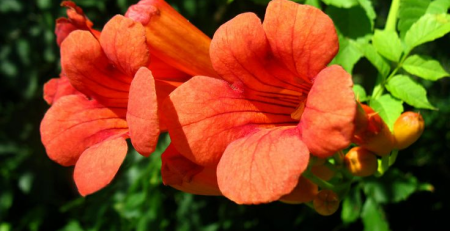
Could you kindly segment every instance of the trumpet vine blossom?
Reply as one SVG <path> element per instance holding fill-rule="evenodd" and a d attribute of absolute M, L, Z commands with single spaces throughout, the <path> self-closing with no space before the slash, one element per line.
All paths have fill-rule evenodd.
<path fill-rule="evenodd" d="M 62 71 L 61 78 L 52 80 L 45 87 L 44 98 L 52 105 L 46 114 L 41 124 L 41 137 L 49 158 L 64 166 L 75 165 L 74 180 L 81 195 L 90 194 L 106 186 L 113 179 L 124 159 L 128 148 L 125 140 L 129 138 L 134 147 L 140 154 L 147 156 L 154 151 L 160 131 L 164 131 L 166 126 L 159 121 L 164 116 L 159 105 L 170 92 L 193 75 L 202 74 L 215 75 L 210 62 L 202 55 L 207 55 L 210 40 L 162 0 L 145 0 L 136 4 L 152 6 L 151 12 L 146 8 L 133 7 L 129 9 L 130 17 L 118 15 L 114 17 L 106 24 L 101 32 L 92 31 L 92 23 L 85 18 L 81 10 L 74 5 L 70 5 L 75 11 L 77 17 L 70 14 L 67 20 L 59 20 L 57 35 L 61 45 L 61 61 Z M 166 47 L 168 54 L 163 56 L 164 61 L 152 52 L 154 44 L 149 39 L 150 34 L 157 38 L 159 33 L 155 28 L 148 28 L 151 23 L 172 29 L 165 31 L 165 36 L 185 34 L 189 39 L 174 41 L 167 41 Z M 197 69 L 181 65 L 177 61 L 185 62 L 190 56 L 197 56 L 197 59 L 192 59 Z M 179 23 L 188 25 L 190 29 L 179 29 L 169 23 Z M 153 16 L 144 23 L 138 19 Z M 175 55 L 170 55 L 180 48 L 184 49 Z M 73 23 L 74 18 L 86 24 Z M 168 17 L 174 19 L 169 22 L 164 18 Z M 164 43 L 161 38 L 158 43 Z M 200 45 L 194 47 L 192 43 Z"/>
<path fill-rule="evenodd" d="M 310 6 L 297 4 L 286 0 L 274 0 L 269 3 L 263 24 L 254 13 L 245 13 L 237 16 L 220 27 L 213 37 L 210 52 L 213 67 L 222 79 L 199 76 L 194 77 L 171 93 L 163 106 L 168 118 L 171 122 L 167 124 L 174 146 L 182 156 L 197 165 L 207 168 L 216 166 L 218 188 L 223 195 L 240 204 L 252 204 L 265 203 L 281 199 L 292 192 L 297 193 L 300 177 L 307 167 L 311 155 L 323 158 L 328 157 L 349 145 L 355 128 L 353 123 L 356 112 L 351 76 L 338 65 L 327 66 L 338 51 L 338 39 L 332 20 L 320 10 Z M 287 201 L 296 202 L 288 197 Z M 313 192 L 315 187 L 309 187 Z"/>

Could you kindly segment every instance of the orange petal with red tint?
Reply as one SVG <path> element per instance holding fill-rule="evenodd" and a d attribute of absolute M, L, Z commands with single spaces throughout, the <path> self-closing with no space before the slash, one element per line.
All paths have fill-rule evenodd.
<path fill-rule="evenodd" d="M 222 195 L 218 187 L 216 173 L 216 166 L 204 167 L 196 164 L 190 161 L 179 153 L 171 144 L 161 156 L 162 162 L 161 173 L 164 184 L 185 192 L 200 195 Z"/>
<path fill-rule="evenodd" d="M 297 127 L 282 128 L 263 129 L 233 142 L 226 149 L 217 167 L 217 175 L 219 187 L 224 196 L 239 204 L 256 204 L 272 202 L 289 193 L 296 187 L 300 176 L 307 166 L 309 159 L 309 151 L 305 144 L 301 141 Z"/>
<path fill-rule="evenodd" d="M 128 133 L 128 128 L 125 119 L 126 108 L 119 108 L 111 109 L 105 107 L 94 100 L 89 100 L 85 97 L 80 95 L 71 95 L 69 96 L 61 97 L 47 112 L 42 120 L 40 129 L 42 142 L 50 159 L 64 166 L 74 165 L 82 153 L 91 146 L 107 139 L 112 136 L 122 135 Z"/>
<path fill-rule="evenodd" d="M 192 76 L 173 67 L 163 61 L 157 57 L 153 55 L 152 57 L 151 55 L 151 61 L 148 67 L 152 72 L 155 79 L 158 80 L 184 82 L 191 78 Z"/>
<path fill-rule="evenodd" d="M 275 0 L 270 2 L 267 8 L 263 25 L 273 53 L 279 60 L 287 66 L 290 71 L 305 80 L 312 80 L 333 58 L 337 54 L 339 46 L 337 34 L 332 20 L 324 13 L 320 10 L 314 7 L 306 5 L 301 5 L 291 1 L 281 0 Z"/>
<path fill-rule="evenodd" d="M 54 78 L 48 81 L 44 86 L 44 98 L 47 103 L 51 105 L 55 102 L 60 98 L 64 96 L 75 94 L 82 94 L 73 87 L 70 83 L 68 79 L 65 75 L 61 75 L 61 77 L 59 78 Z"/>
<path fill-rule="evenodd" d="M 97 39 L 91 33 L 84 31 L 74 31 L 67 37 L 61 45 L 61 62 L 62 68 L 65 72 L 71 83 L 76 89 L 90 97 L 94 98 L 107 106 L 126 107 L 128 100 L 128 93 L 129 85 L 132 80 L 132 76 L 126 76 L 117 71 L 107 58 L 102 49 Z"/>
<path fill-rule="evenodd" d="M 237 16 L 223 25 L 216 31 L 211 44 L 211 60 L 215 69 L 222 78 L 234 85 L 242 85 L 242 88 L 247 88 L 260 91 L 266 93 L 282 93 L 290 95 L 299 96 L 304 89 L 303 85 L 307 84 L 309 89 L 309 83 L 300 83 L 294 79 L 298 79 L 287 71 L 283 64 L 274 59 L 271 53 L 269 44 L 259 18 L 255 14 L 249 13 L 245 13 Z"/>
<path fill-rule="evenodd" d="M 74 175 L 74 179 L 80 194 L 84 196 L 91 194 L 103 188 L 111 182 L 125 158 L 128 149 L 126 141 L 123 137 L 117 137 L 99 143 L 91 147 L 85 151 L 83 153 L 80 157 L 75 166 Z"/>
<path fill-rule="evenodd" d="M 304 111 L 299 126 L 302 132 L 302 139 L 313 155 L 323 158 L 331 156 L 336 152 L 346 147 L 351 143 L 351 139 L 354 131 L 354 121 L 356 114 L 356 102 L 354 99 L 354 94 L 352 89 L 353 83 L 350 75 L 339 66 L 333 65 L 320 72 L 316 78 L 313 87 L 309 93 Z"/>
<path fill-rule="evenodd" d="M 114 65 L 118 69 L 127 76 L 133 76 L 141 66 L 147 66 L 149 61 L 149 52 L 146 44 L 145 31 L 144 27 L 139 23 L 119 15 L 117 15 L 110 19 L 103 29 L 100 39 L 100 43 L 107 57 Z"/>
<path fill-rule="evenodd" d="M 273 104 L 258 100 L 247 99 L 245 93 L 231 86 L 226 82 L 222 80 L 201 76 L 197 76 L 183 84 L 170 94 L 163 106 L 163 110 L 166 116 L 162 118 L 167 126 L 174 145 L 182 154 L 194 163 L 204 166 L 217 164 L 225 149 L 229 143 L 254 131 L 254 129 L 261 127 L 269 128 L 278 125 L 290 124 L 295 126 L 297 122 L 291 119 L 290 114 L 294 109 L 283 105 Z"/>
<path fill-rule="evenodd" d="M 83 10 L 79 7 L 72 1 L 64 1 L 60 4 L 68 9 L 66 11 L 69 18 L 57 18 L 56 23 L 55 33 L 57 37 L 57 45 L 61 45 L 62 41 L 74 30 L 86 30 L 91 32 L 97 37 L 99 37 L 100 33 L 99 31 L 92 29 L 93 24 L 84 14 Z"/>
<path fill-rule="evenodd" d="M 144 67 L 143 66 L 136 74 L 131 84 L 129 96 L 128 106 L 126 119 L 128 124 L 131 141 L 136 151 L 145 156 L 149 156 L 155 149 L 158 139 L 160 131 L 159 126 L 157 96 L 156 97 L 155 83 L 151 71 Z"/>
<path fill-rule="evenodd" d="M 146 28 L 146 32 L 147 42 L 151 53 L 163 60 L 165 62 L 191 75 L 205 75 L 213 77 L 217 75 L 212 67 L 209 55 L 210 38 L 204 34 L 181 15 L 167 3 L 162 0 L 141 0 L 136 4 L 129 7 L 125 16 L 143 24 Z"/>

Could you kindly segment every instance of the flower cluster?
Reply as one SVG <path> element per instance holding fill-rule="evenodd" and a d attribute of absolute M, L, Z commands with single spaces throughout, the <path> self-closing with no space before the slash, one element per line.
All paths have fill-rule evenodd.
<path fill-rule="evenodd" d="M 41 137 L 49 158 L 64 166 L 75 165 L 74 179 L 81 196 L 93 193 L 110 184 L 127 154 L 126 139 L 130 139 L 133 146 L 144 157 L 154 152 L 160 132 L 169 132 L 172 142 L 162 156 L 161 175 L 165 184 L 186 192 L 204 195 L 222 195 L 239 204 L 260 204 L 279 200 L 288 203 L 311 203 L 321 215 L 330 215 L 338 209 L 341 193 L 340 187 L 331 187 L 329 182 L 347 183 L 349 175 L 364 177 L 377 173 L 379 157 L 389 156 L 393 149 L 403 149 L 418 139 L 423 130 L 423 121 L 417 113 L 406 113 L 399 118 L 392 133 L 379 115 L 368 106 L 358 103 L 353 92 L 352 77 L 341 66 L 329 64 L 339 50 L 338 37 L 332 20 L 319 9 L 285 0 L 274 0 L 269 3 L 263 22 L 253 13 L 240 14 L 224 24 L 216 31 L 212 40 L 191 24 L 163 0 L 143 0 L 129 8 L 125 16 L 117 15 L 107 22 L 101 31 L 93 29 L 93 24 L 73 2 L 66 1 L 61 4 L 67 8 L 68 18 L 58 19 L 55 33 L 61 50 L 61 77 L 49 81 L 44 88 L 44 98 L 51 106 L 41 122 Z M 345 157 L 342 153 L 350 148 Z"/>

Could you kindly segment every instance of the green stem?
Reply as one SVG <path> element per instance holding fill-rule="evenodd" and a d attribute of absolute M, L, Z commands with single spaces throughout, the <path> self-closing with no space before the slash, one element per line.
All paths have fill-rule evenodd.
<path fill-rule="evenodd" d="M 381 167 L 378 168 L 378 173 L 377 175 L 378 177 L 383 175 L 388 169 L 390 165 L 389 166 L 390 160 L 390 155 L 386 155 L 382 157 L 381 162 Z"/>
<path fill-rule="evenodd" d="M 391 4 L 385 28 L 385 30 L 390 31 L 395 31 L 396 29 L 397 20 L 399 8 L 400 6 L 400 0 L 393 0 Z"/>
<path fill-rule="evenodd" d="M 393 0 L 391 4 L 385 28 L 386 31 L 396 31 L 396 27 L 398 15 L 398 13 L 400 5 L 400 0 Z M 395 74 L 401 66 L 401 64 L 400 63 L 397 68 L 390 74 L 388 78 L 386 78 L 380 74 L 377 79 L 377 82 L 373 90 L 371 99 L 376 99 L 380 97 L 383 93 L 385 88 L 386 81 L 390 78 L 395 75 Z M 403 58 L 401 63 L 405 60 Z"/>
<path fill-rule="evenodd" d="M 332 184 L 328 182 L 321 179 L 310 172 L 309 171 L 305 171 L 302 175 L 303 176 L 312 182 L 317 185 L 321 188 L 324 189 L 335 190 L 335 185 Z"/>
<path fill-rule="evenodd" d="M 395 162 L 397 158 L 399 150 L 397 149 L 393 150 L 393 151 L 389 159 L 389 166 L 392 166 Z"/>

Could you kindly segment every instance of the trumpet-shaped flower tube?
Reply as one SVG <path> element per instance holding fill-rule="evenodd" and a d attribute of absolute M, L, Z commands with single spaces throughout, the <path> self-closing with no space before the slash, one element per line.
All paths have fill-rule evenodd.
<path fill-rule="evenodd" d="M 52 105 L 46 114 L 41 124 L 41 138 L 49 157 L 56 162 L 65 166 L 75 165 L 74 178 L 80 194 L 85 195 L 90 194 L 106 186 L 113 179 L 125 157 L 128 148 L 125 140 L 129 138 L 134 147 L 141 155 L 148 156 L 154 151 L 160 131 L 167 128 L 159 119 L 164 116 L 159 106 L 169 93 L 190 77 L 189 73 L 179 69 L 176 59 L 165 61 L 150 52 L 146 29 L 140 22 L 118 15 L 112 18 L 99 33 L 93 33 L 91 29 L 92 23 L 85 18 L 80 9 L 73 5 L 71 11 L 74 15 L 68 17 L 73 21 L 86 23 L 87 29 L 81 27 L 66 34 L 57 34 L 61 41 L 61 61 L 62 71 L 61 78 L 51 80 L 45 87 L 44 98 Z M 199 44 L 207 49 L 205 42 L 209 45 L 210 40 L 200 40 Z M 208 62 L 195 65 L 204 66 L 211 65 L 209 59 L 201 58 Z M 181 30 L 185 33 L 202 33 L 197 30 Z M 169 30 L 176 31 L 181 29 L 174 27 Z M 183 44 L 178 44 L 176 49 L 182 48 Z M 202 55 L 193 52 L 190 56 Z M 170 11 L 160 10 L 170 15 Z M 150 13 L 141 10 L 141 14 Z M 180 51 L 186 55 L 190 52 Z M 187 48 L 193 44 L 185 44 Z M 208 54 L 208 50 L 201 52 Z M 180 56 L 179 59 L 188 57 Z M 215 73 L 205 72 L 212 75 Z"/>
<path fill-rule="evenodd" d="M 214 36 L 211 44 L 210 53 L 213 66 L 223 80 L 201 76 L 196 76 L 172 92 L 163 106 L 171 122 L 167 124 L 174 146 L 182 155 L 195 164 L 206 167 L 217 166 L 217 178 L 219 188 L 223 195 L 238 203 L 245 204 L 265 203 L 277 200 L 293 191 L 308 164 L 310 154 L 323 158 L 328 157 L 349 145 L 355 128 L 356 103 L 354 99 L 351 76 L 337 65 L 326 67 L 338 50 L 338 39 L 331 19 L 321 11 L 312 7 L 284 0 L 274 0 L 269 3 L 263 24 L 253 13 L 241 14 L 220 27 Z"/>

